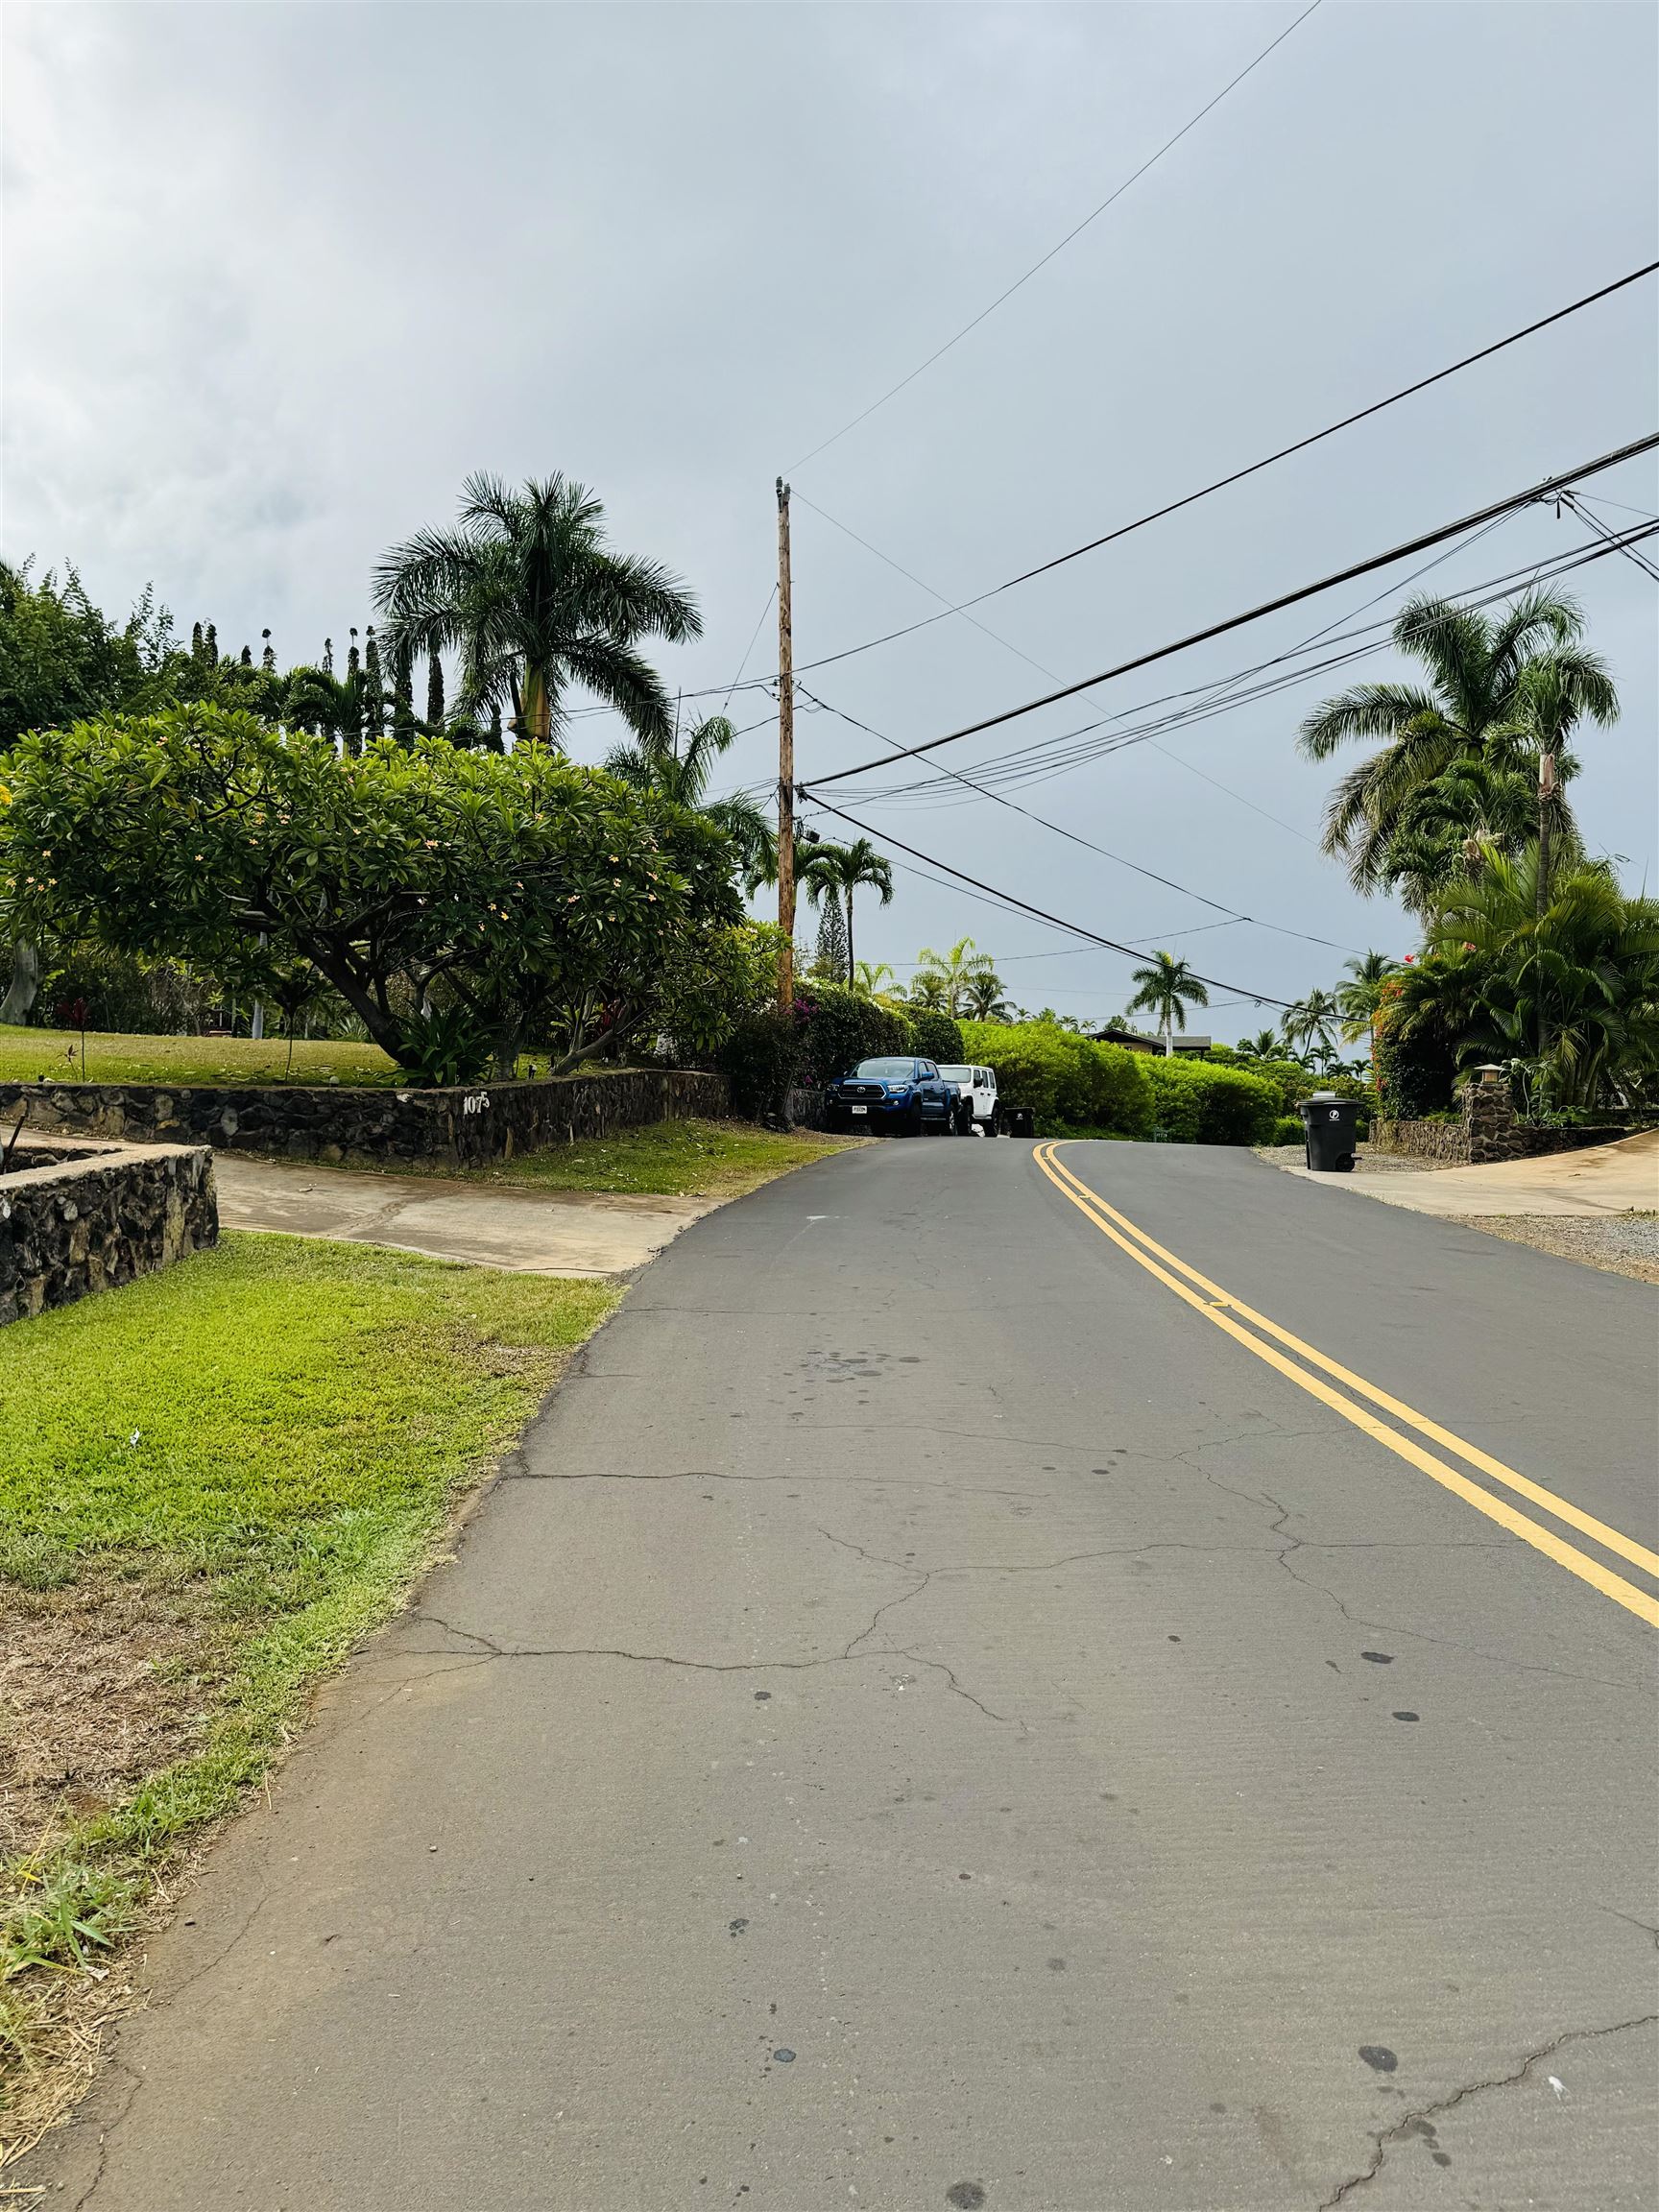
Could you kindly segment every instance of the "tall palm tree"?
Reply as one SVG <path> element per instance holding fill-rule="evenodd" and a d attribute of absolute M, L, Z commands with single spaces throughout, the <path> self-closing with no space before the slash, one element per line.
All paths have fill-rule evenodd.
<path fill-rule="evenodd" d="M 1349 980 L 1336 987 L 1335 999 L 1345 1040 L 1352 1042 L 1365 1036 L 1369 1044 L 1371 1080 L 1375 1089 L 1377 1082 L 1377 1015 L 1382 999 L 1383 985 L 1400 972 L 1397 963 L 1385 953 L 1371 950 L 1365 955 L 1348 960 L 1344 968 Z"/>
<path fill-rule="evenodd" d="M 733 742 L 735 733 L 728 718 L 713 715 L 692 726 L 683 737 L 676 720 L 664 739 L 644 738 L 633 745 L 614 749 L 603 763 L 606 771 L 638 790 L 650 791 L 709 818 L 726 832 L 736 851 L 739 876 L 747 896 L 777 878 L 777 846 L 773 827 L 754 801 L 741 792 L 710 801 L 706 796 L 715 763 Z"/>
<path fill-rule="evenodd" d="M 965 935 L 943 955 L 929 947 L 922 949 L 909 995 L 920 1005 L 937 1008 L 955 1020 L 964 1012 L 969 994 L 980 979 L 995 973 L 991 956 L 978 952 L 972 938 Z"/>
<path fill-rule="evenodd" d="M 1131 973 L 1138 989 L 1128 1002 L 1126 1013 L 1146 1010 L 1156 1014 L 1166 1058 L 1173 1052 L 1172 1033 L 1175 1026 L 1186 1032 L 1188 1006 L 1208 1006 L 1208 989 L 1192 973 L 1188 962 L 1160 950 L 1153 952 L 1151 965 Z"/>
<path fill-rule="evenodd" d="M 1397 838 L 1414 828 L 1413 811 L 1428 791 L 1463 760 L 1508 770 L 1529 751 L 1521 727 L 1540 702 L 1529 671 L 1548 661 L 1556 701 L 1573 705 L 1558 733 L 1584 715 L 1603 724 L 1617 715 L 1617 696 L 1600 658 L 1578 645 L 1584 615 L 1574 599 L 1539 586 L 1490 615 L 1427 595 L 1407 602 L 1393 627 L 1394 643 L 1428 668 L 1428 686 L 1390 683 L 1360 685 L 1323 704 L 1302 724 L 1298 744 L 1308 757 L 1322 761 L 1350 740 L 1381 739 L 1380 748 L 1338 781 L 1327 808 L 1323 845 L 1329 854 L 1346 855 L 1355 887 L 1371 892 L 1390 880 Z M 1413 894 L 1420 904 L 1432 887 L 1418 883 Z"/>
<path fill-rule="evenodd" d="M 696 604 L 678 578 L 659 564 L 616 554 L 604 543 L 602 505 L 585 488 L 560 474 L 514 488 L 484 472 L 467 479 L 456 530 L 423 530 L 388 551 L 375 570 L 374 596 L 389 644 L 411 653 L 454 651 L 460 661 L 460 708 L 464 713 L 509 708 L 514 737 L 545 744 L 555 742 L 565 722 L 565 693 L 580 685 L 618 711 L 641 739 L 664 744 L 672 734 L 672 710 L 662 684 L 636 647 L 647 636 L 675 641 L 702 635 Z"/>
<path fill-rule="evenodd" d="M 829 896 L 840 900 L 844 909 L 850 973 L 855 972 L 855 950 L 854 934 L 854 893 L 859 886 L 876 890 L 883 906 L 890 904 L 894 895 L 891 862 L 863 836 L 844 847 L 825 840 L 815 844 L 800 869 L 800 878 L 810 900 L 817 904 Z"/>
<path fill-rule="evenodd" d="M 1283 1027 L 1287 1040 L 1299 1046 L 1306 1056 L 1328 1064 L 1334 1050 L 1332 1029 L 1341 1016 L 1338 1001 L 1331 992 L 1317 988 L 1309 992 L 1285 1014 Z"/>
<path fill-rule="evenodd" d="M 1578 859 L 1576 833 L 1560 792 L 1562 763 L 1571 731 L 1579 720 L 1589 718 L 1604 728 L 1618 718 L 1619 707 L 1616 689 L 1596 657 L 1550 653 L 1525 668 L 1516 688 L 1515 709 L 1506 734 L 1536 758 L 1538 864 L 1535 888 L 1538 915 L 1543 916 L 1550 902 L 1551 842 L 1561 842 L 1572 848 L 1562 858 Z M 1551 838 L 1559 829 L 1565 835 Z"/>
<path fill-rule="evenodd" d="M 852 968 L 852 988 L 862 998 L 877 998 L 882 996 L 882 985 L 893 980 L 895 971 L 887 964 L 859 961 Z"/>

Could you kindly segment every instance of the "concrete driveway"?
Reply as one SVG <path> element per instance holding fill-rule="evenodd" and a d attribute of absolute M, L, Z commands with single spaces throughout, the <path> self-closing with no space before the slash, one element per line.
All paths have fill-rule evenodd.
<path fill-rule="evenodd" d="M 522 1190 L 429 1176 L 404 1177 L 214 1155 L 221 1223 L 226 1227 L 360 1241 L 502 1269 L 567 1276 L 621 1276 L 643 1266 L 686 1226 L 713 1209 L 716 1199 Z"/>
<path fill-rule="evenodd" d="M 1386 1204 L 1450 1218 L 1511 1215 L 1594 1217 L 1659 1209 L 1659 1131 L 1651 1131 L 1610 1144 L 1549 1157 L 1486 1166 L 1373 1175 L 1315 1174 L 1300 1164 L 1284 1164 L 1286 1171 L 1327 1188 L 1355 1191 Z"/>

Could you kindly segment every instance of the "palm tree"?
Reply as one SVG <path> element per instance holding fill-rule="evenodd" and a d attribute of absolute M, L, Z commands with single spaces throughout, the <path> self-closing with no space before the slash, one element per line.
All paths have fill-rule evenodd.
<path fill-rule="evenodd" d="M 1459 1061 L 1525 1054 L 1530 1045 L 1539 1091 L 1555 1106 L 1592 1106 L 1647 1085 L 1659 1068 L 1659 900 L 1623 897 L 1608 862 L 1580 863 L 1557 873 L 1544 909 L 1538 906 L 1536 847 L 1516 857 L 1499 855 L 1478 882 L 1454 882 L 1430 921 L 1427 959 L 1414 968 L 1401 994 L 1404 1024 L 1436 1021 L 1455 1041 Z"/>
<path fill-rule="evenodd" d="M 1334 1051 L 1332 1028 L 1341 1016 L 1337 998 L 1331 992 L 1315 988 L 1286 1012 L 1283 1024 L 1285 1038 L 1300 1046 L 1306 1056 L 1328 1064 Z"/>
<path fill-rule="evenodd" d="M 354 659 L 343 680 L 326 667 L 301 665 L 290 671 L 283 686 L 282 715 L 286 724 L 333 739 L 348 757 L 361 754 L 366 733 L 374 730 L 377 720 L 370 678 Z"/>
<path fill-rule="evenodd" d="M 1324 848 L 1348 858 L 1355 887 L 1370 892 L 1398 878 L 1396 841 L 1419 827 L 1413 813 L 1435 784 L 1462 761 L 1510 770 L 1530 751 L 1544 760 L 1535 724 L 1545 700 L 1532 671 L 1548 664 L 1557 737 L 1582 715 L 1605 724 L 1618 713 L 1617 695 L 1599 658 L 1577 644 L 1584 619 L 1575 600 L 1537 587 L 1491 615 L 1426 595 L 1407 602 L 1393 626 L 1394 642 L 1428 667 L 1428 687 L 1393 683 L 1360 685 L 1322 705 L 1301 726 L 1299 747 L 1308 757 L 1323 761 L 1349 740 L 1382 739 L 1381 748 L 1338 781 L 1326 811 Z M 1407 889 L 1420 907 L 1432 887 L 1420 881 Z M 1556 747 L 1549 757 L 1566 774 Z"/>
<path fill-rule="evenodd" d="M 710 716 L 691 727 L 683 741 L 677 720 L 663 740 L 646 738 L 634 745 L 614 749 L 603 763 L 606 771 L 638 790 L 649 791 L 708 818 L 724 830 L 736 850 L 739 876 L 747 896 L 777 878 L 777 845 L 773 828 L 760 808 L 742 792 L 710 801 L 706 794 L 715 763 L 735 739 L 732 724 L 723 716 Z"/>
<path fill-rule="evenodd" d="M 1175 958 L 1161 949 L 1152 954 L 1152 965 L 1132 972 L 1132 979 L 1139 988 L 1128 1002 L 1126 1013 L 1146 1010 L 1156 1014 L 1166 1058 L 1173 1052 L 1172 1031 L 1175 1026 L 1186 1032 L 1188 1006 L 1208 1006 L 1208 989 L 1191 972 L 1187 960 Z"/>
<path fill-rule="evenodd" d="M 1576 722 L 1587 717 L 1604 728 L 1616 720 L 1620 709 L 1616 691 L 1600 661 L 1591 655 L 1567 657 L 1555 652 L 1544 656 L 1524 670 L 1517 687 L 1516 709 L 1507 733 L 1537 760 L 1537 913 L 1542 916 L 1549 906 L 1552 832 L 1565 832 L 1558 840 L 1572 848 L 1562 858 L 1580 859 L 1575 830 L 1560 792 L 1561 769 L 1569 735 Z"/>
<path fill-rule="evenodd" d="M 817 841 L 799 870 L 800 879 L 814 904 L 830 896 L 839 900 L 844 906 L 849 973 L 854 970 L 854 890 L 864 885 L 878 892 L 883 907 L 891 903 L 894 894 L 891 863 L 864 836 L 844 847 L 828 841 Z"/>
<path fill-rule="evenodd" d="M 975 950 L 974 939 L 964 936 L 944 954 L 926 947 L 919 953 L 918 969 L 910 987 L 910 997 L 917 1004 L 937 1009 L 956 1019 L 964 1010 L 968 996 L 981 978 L 996 974 L 991 957 Z"/>
<path fill-rule="evenodd" d="M 1377 1084 L 1377 1015 L 1382 1002 L 1383 985 L 1400 972 L 1398 966 L 1389 955 L 1373 950 L 1345 962 L 1345 972 L 1350 979 L 1338 986 L 1335 996 L 1344 1039 L 1353 1042 L 1363 1036 L 1368 1039 L 1370 1053 L 1370 1075 L 1374 1090 Z"/>
<path fill-rule="evenodd" d="M 1263 1029 L 1252 1038 L 1240 1040 L 1237 1047 L 1238 1058 L 1246 1060 L 1273 1061 L 1282 1058 L 1284 1048 L 1279 1033 L 1271 1029 Z"/>
<path fill-rule="evenodd" d="M 636 650 L 640 638 L 656 636 L 674 641 L 701 636 L 701 616 L 681 581 L 658 564 L 613 553 L 603 541 L 603 508 L 586 488 L 558 474 L 513 488 L 483 472 L 465 482 L 458 529 L 422 531 L 387 552 L 375 570 L 374 595 L 389 643 L 412 653 L 454 650 L 460 659 L 460 708 L 465 714 L 509 707 L 514 736 L 552 744 L 565 724 L 565 690 L 578 684 L 613 707 L 642 740 L 665 744 L 673 734 L 670 704 L 658 675 Z"/>
<path fill-rule="evenodd" d="M 852 987 L 858 996 L 875 999 L 882 997 L 882 984 L 893 979 L 895 971 L 887 964 L 874 964 L 867 961 L 858 961 L 852 968 Z"/>
<path fill-rule="evenodd" d="M 965 995 L 965 1009 L 973 1019 L 982 1022 L 1004 1022 L 1010 1017 L 1010 1007 L 1004 996 L 1004 985 L 993 968 L 971 980 Z"/>

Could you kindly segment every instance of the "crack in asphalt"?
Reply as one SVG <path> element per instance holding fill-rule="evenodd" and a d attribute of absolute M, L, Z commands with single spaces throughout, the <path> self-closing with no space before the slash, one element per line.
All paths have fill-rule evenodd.
<path fill-rule="evenodd" d="M 478 1647 L 459 1664 L 463 1666 L 490 1665 L 498 1660 L 611 1659 L 714 1674 L 737 1674 L 776 1671 L 798 1671 L 901 1657 L 944 1675 L 950 1690 L 995 1722 L 1025 1728 L 1025 1723 L 990 1708 L 965 1688 L 948 1663 L 908 1650 L 857 1651 L 855 1647 L 871 1633 L 883 1612 L 898 1600 L 889 1600 L 844 1651 L 799 1659 L 765 1658 L 743 1661 L 717 1662 L 617 1647 L 505 1647 L 426 1611 L 411 1616 Z M 416 1648 L 406 1656 L 453 1657 L 454 1653 L 422 1652 Z"/>
<path fill-rule="evenodd" d="M 67 2212 L 84 2212 L 105 2178 L 110 2142 L 115 2131 L 128 2117 L 143 2086 L 143 2080 L 115 2055 L 110 2053 L 104 2060 L 110 2074 L 123 2077 L 128 2086 L 118 2108 L 100 2129 L 93 2172 L 85 2187 L 67 2207 Z"/>
<path fill-rule="evenodd" d="M 1289 1563 L 1289 1553 L 1296 1551 L 1336 1549 L 1298 1539 L 1280 1552 L 1280 1563 L 1292 1580 L 1331 1602 L 1346 1622 L 1358 1628 L 1397 1638 L 1408 1638 L 1443 1649 L 1458 1651 L 1505 1670 L 1542 1674 L 1646 1695 L 1647 1686 L 1545 1663 L 1493 1653 L 1455 1639 L 1440 1636 L 1417 1627 L 1367 1618 L 1351 1611 L 1333 1589 L 1297 1572 Z"/>
<path fill-rule="evenodd" d="M 1415 2132 L 1417 2123 L 1436 2119 L 1480 2095 L 1521 2083 L 1535 2066 L 1572 2043 L 1604 2039 L 1632 2030 L 1659 2024 L 1659 2013 L 1648 2013 L 1599 2028 L 1567 2031 L 1532 2052 L 1510 2073 L 1467 2083 L 1446 2097 L 1407 2112 L 1385 2130 L 1372 2132 L 1373 2152 L 1366 2168 L 1343 2180 L 1334 2193 L 1322 2200 L 1316 2212 L 1331 2212 L 1377 2176 L 1383 2165 L 1389 2149 Z"/>

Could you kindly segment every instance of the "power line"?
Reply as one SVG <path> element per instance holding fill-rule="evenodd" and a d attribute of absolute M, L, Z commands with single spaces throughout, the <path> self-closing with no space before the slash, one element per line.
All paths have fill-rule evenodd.
<path fill-rule="evenodd" d="M 1146 174 L 1310 16 L 1322 2 L 1313 0 L 1302 12 L 1146 160 L 1046 252 L 960 329 L 909 373 L 807 453 L 789 465 L 789 471 L 803 468 L 882 407 L 964 339 L 1054 258 Z"/>
<path fill-rule="evenodd" d="M 1295 686 L 1312 677 L 1368 659 L 1394 632 L 1398 616 L 1365 625 L 1337 638 L 1370 639 L 1298 668 L 1282 669 L 1281 663 L 1299 657 L 1299 647 L 1219 682 L 1166 694 L 1004 756 L 974 768 L 982 783 L 1026 783 L 1049 780 L 1088 761 L 1153 739 L 1153 733 L 1194 724 Z M 1485 609 L 1508 595 L 1520 578 L 1531 583 L 1547 572 L 1552 579 L 1602 560 L 1627 543 L 1653 536 L 1659 529 L 1657 519 L 1629 532 L 1615 544 L 1595 545 L 1531 564 L 1473 589 L 1456 602 L 1465 612 Z M 1116 729 L 1111 736 L 1065 753 L 1059 749 L 1072 740 L 1122 723 L 1132 714 L 1180 700 L 1193 701 L 1137 728 Z M 922 800 L 950 779 L 943 768 L 909 784 L 879 788 L 868 796 L 873 801 Z M 1248 677 L 1277 668 L 1282 671 L 1246 689 L 1240 687 Z"/>
<path fill-rule="evenodd" d="M 1659 271 L 1659 261 L 1650 262 L 1437 371 L 1268 455 L 1092 540 L 934 614 L 799 666 L 796 673 L 805 673 L 897 640 L 972 608 L 1194 504 L 1334 435 L 1500 352 Z M 851 537 L 857 535 L 800 494 L 819 514 Z"/>
<path fill-rule="evenodd" d="M 1346 616 L 1339 616 L 1304 639 L 1291 652 L 1299 653 L 1328 635 L 1343 620 L 1352 619 L 1352 614 L 1363 613 L 1382 598 L 1401 589 L 1485 536 L 1504 525 L 1511 517 L 1506 515 L 1488 524 L 1458 545 L 1455 545 L 1440 553 L 1407 577 L 1390 586 Z M 1317 850 L 1317 842 L 1245 796 L 1237 792 L 1201 769 L 1148 738 L 1154 750 L 1164 757 L 1184 768 L 1235 801 Z M 949 606 L 946 596 L 914 572 L 906 568 L 868 540 L 850 529 L 802 494 L 805 502 L 870 553 L 943 604 Z M 951 613 L 960 613 L 962 618 L 982 634 L 1052 681 L 1056 672 L 1016 645 L 1002 634 L 992 629 L 962 610 L 950 609 Z M 947 775 L 990 798 L 998 799 L 997 793 L 980 784 L 969 782 L 969 779 L 957 775 L 955 771 L 947 769 Z M 1224 684 L 1220 688 L 1220 696 L 1224 697 L 1227 690 L 1237 688 L 1253 671 L 1247 671 L 1242 675 Z M 870 733 L 883 742 L 896 747 L 895 741 L 887 737 L 885 733 L 871 728 Z M 1029 818 L 1050 828 L 1059 828 L 1039 815 L 1031 814 Z M 831 707 L 830 711 L 840 714 L 841 718 L 851 722 L 855 719 Z M 1100 848 L 1094 848 L 1109 858 L 1116 857 Z M 816 696 L 807 690 L 805 694 L 811 700 Z M 1353 948 L 1340 947 L 1335 949 L 1353 950 Z M 1221 908 L 1222 911 L 1232 912 L 1231 908 Z M 815 701 L 820 706 L 828 702 Z M 1304 934 L 1297 932 L 1287 932 L 1293 935 Z M 858 727 L 870 726 L 854 723 Z M 1072 834 L 1062 830 L 1061 834 Z M 1328 941 L 1310 940 L 1323 943 Z"/>
<path fill-rule="evenodd" d="M 743 673 L 777 594 L 777 586 L 775 582 L 770 589 L 765 603 L 747 644 L 736 673 L 726 692 L 722 712 L 727 709 L 741 681 Z"/>
<path fill-rule="evenodd" d="M 1659 433 L 1653 433 L 1435 529 L 1250 609 L 1039 697 L 903 750 L 904 757 L 917 756 L 1008 722 L 1261 619 L 1269 614 L 1433 546 L 1522 506 L 1551 496 L 1579 477 L 1593 474 L 1659 446 Z M 836 771 L 815 780 L 820 784 L 841 781 L 886 764 L 878 760 Z"/>
<path fill-rule="evenodd" d="M 1638 551 L 1628 538 L 1614 532 L 1597 517 L 1585 511 L 1570 490 L 1562 495 L 1564 503 L 1575 516 L 1612 549 L 1620 551 L 1645 573 L 1659 583 L 1659 567 Z"/>
<path fill-rule="evenodd" d="M 1031 810 L 996 790 L 979 785 L 951 768 L 948 773 L 970 789 L 1050 831 L 1141 876 L 1226 916 L 1230 924 L 1243 924 L 1330 949 L 1355 953 L 1358 948 L 1264 922 L 1214 900 L 1101 846 L 1087 837 Z M 898 746 L 881 732 L 820 699 L 818 703 L 830 712 L 887 744 Z"/>
<path fill-rule="evenodd" d="M 862 832 L 898 846 L 901 851 L 977 892 L 1093 944 L 1130 957 L 1145 957 L 1142 949 L 1117 941 L 1064 919 L 955 868 L 874 828 L 830 803 L 813 795 L 811 804 Z M 1252 989 L 1193 972 L 1195 979 L 1223 991 L 1236 992 L 1252 1002 L 1288 1011 L 1290 1003 Z"/>

